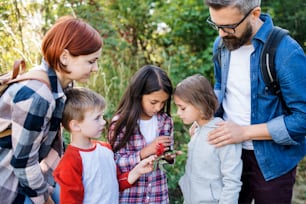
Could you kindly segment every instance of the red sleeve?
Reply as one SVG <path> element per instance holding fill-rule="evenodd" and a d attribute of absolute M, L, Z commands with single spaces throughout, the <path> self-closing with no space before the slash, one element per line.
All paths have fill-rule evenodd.
<path fill-rule="evenodd" d="M 133 184 L 131 184 L 128 182 L 128 178 L 129 172 L 122 173 L 118 167 L 117 168 L 117 177 L 119 185 L 119 190 L 122 191 L 133 186 Z"/>
<path fill-rule="evenodd" d="M 54 178 L 56 182 L 60 185 L 60 203 L 78 204 L 83 202 L 84 196 L 84 189 L 82 181 L 82 161 L 80 156 L 78 150 L 69 145 L 66 151 L 59 164 L 53 173 Z"/>

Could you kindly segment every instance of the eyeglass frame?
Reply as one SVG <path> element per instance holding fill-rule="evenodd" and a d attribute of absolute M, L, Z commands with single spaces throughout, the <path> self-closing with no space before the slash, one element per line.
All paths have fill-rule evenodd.
<path fill-rule="evenodd" d="M 252 9 L 246 13 L 244 17 L 237 23 L 228 25 L 218 25 L 211 20 L 211 16 L 208 17 L 206 21 L 212 28 L 218 31 L 219 31 L 220 28 L 223 32 L 230 34 L 235 34 L 236 30 L 236 29 L 240 24 L 244 22 L 244 21 L 251 13 L 254 9 L 254 8 Z M 232 29 L 233 31 L 234 32 L 230 32 L 224 29 Z"/>

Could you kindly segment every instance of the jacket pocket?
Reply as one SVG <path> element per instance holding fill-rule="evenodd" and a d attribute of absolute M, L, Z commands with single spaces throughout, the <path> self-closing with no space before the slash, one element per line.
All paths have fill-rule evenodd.
<path fill-rule="evenodd" d="M 192 177 L 184 175 L 180 180 L 179 183 L 182 192 L 184 197 L 184 199 L 187 204 L 200 203 L 218 203 L 221 194 L 222 188 L 222 183 L 217 180 L 210 180 L 199 178 Z"/>

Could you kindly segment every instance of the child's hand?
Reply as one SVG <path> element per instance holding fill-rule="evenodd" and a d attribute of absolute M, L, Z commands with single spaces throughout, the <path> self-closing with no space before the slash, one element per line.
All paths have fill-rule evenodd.
<path fill-rule="evenodd" d="M 184 153 L 181 151 L 179 151 L 175 150 L 177 151 L 171 151 L 165 153 L 165 155 L 164 153 L 165 157 L 166 160 L 175 159 L 177 155 L 180 155 Z"/>
<path fill-rule="evenodd" d="M 168 163 L 173 164 L 175 159 L 177 155 L 180 155 L 184 153 L 182 151 L 178 151 L 176 150 L 174 151 L 169 151 L 164 154 L 164 158 Z"/>
<path fill-rule="evenodd" d="M 154 159 L 155 161 L 156 157 L 157 156 L 153 155 L 145 159 L 140 161 L 134 168 L 140 175 L 151 172 L 153 169 Z"/>
<path fill-rule="evenodd" d="M 165 147 L 164 150 L 165 151 L 170 150 L 171 143 L 171 139 L 170 136 L 158 136 L 160 137 L 156 137 L 150 145 L 152 150 L 152 154 L 155 154 L 157 146 L 161 144 Z"/>
<path fill-rule="evenodd" d="M 165 146 L 165 151 L 169 150 L 171 148 L 169 148 L 171 144 L 171 138 L 168 136 L 158 136 L 160 137 L 156 137 L 151 143 L 141 150 L 140 154 L 141 158 L 142 159 L 146 158 L 151 155 L 154 155 L 156 152 L 156 148 L 159 144 L 163 144 L 164 148 Z"/>
<path fill-rule="evenodd" d="M 128 176 L 128 182 L 131 184 L 133 184 L 138 178 L 144 174 L 148 173 L 153 171 L 154 165 L 154 160 L 157 158 L 155 157 L 157 156 L 153 155 L 149 157 L 140 161 L 130 172 Z"/>

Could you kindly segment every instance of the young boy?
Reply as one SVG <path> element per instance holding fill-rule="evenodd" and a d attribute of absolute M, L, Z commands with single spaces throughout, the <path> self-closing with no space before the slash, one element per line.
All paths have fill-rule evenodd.
<path fill-rule="evenodd" d="M 119 188 L 123 190 L 130 187 L 141 175 L 152 171 L 154 156 L 148 158 L 143 160 L 129 172 L 122 174 L 116 166 L 113 153 L 111 146 L 107 143 L 96 140 L 100 137 L 106 123 L 103 117 L 103 112 L 106 104 L 104 98 L 100 95 L 86 88 L 72 88 L 66 92 L 67 99 L 64 110 L 62 123 L 65 129 L 71 133 L 71 141 L 67 148 L 65 153 L 59 164 L 53 174 L 57 183 L 60 185 L 60 203 L 97 203 L 114 204 L 119 202 Z"/>

